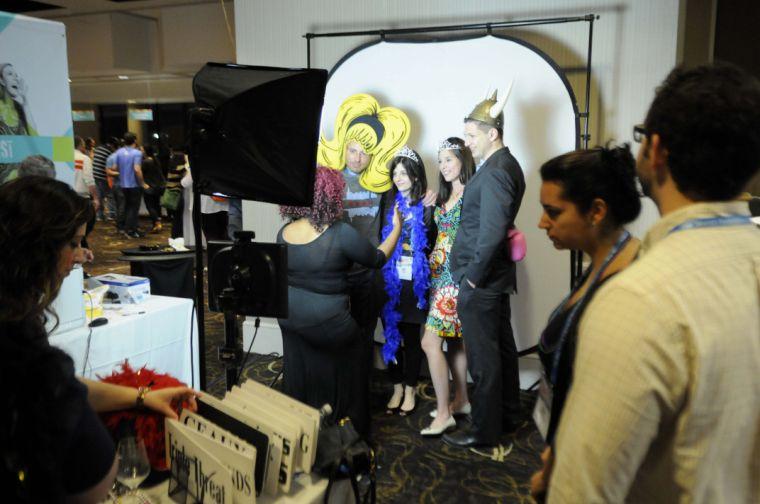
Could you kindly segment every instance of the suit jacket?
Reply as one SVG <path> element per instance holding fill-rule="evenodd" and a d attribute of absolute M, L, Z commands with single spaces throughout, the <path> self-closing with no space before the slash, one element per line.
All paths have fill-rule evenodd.
<path fill-rule="evenodd" d="M 516 292 L 516 272 L 515 263 L 510 259 L 507 241 L 508 230 L 513 227 L 516 216 L 519 210 L 525 189 L 524 175 L 518 162 L 510 153 L 508 148 L 504 147 L 493 153 L 470 180 L 465 188 L 461 213 L 461 221 L 451 253 L 450 262 L 453 279 L 460 284 L 465 277 L 480 288 L 512 293 Z"/>

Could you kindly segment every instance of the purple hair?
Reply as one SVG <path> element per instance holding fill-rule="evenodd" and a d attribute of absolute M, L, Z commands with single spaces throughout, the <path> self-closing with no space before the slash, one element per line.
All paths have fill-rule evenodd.
<path fill-rule="evenodd" d="M 313 227 L 318 231 L 322 231 L 324 226 L 329 226 L 342 217 L 343 213 L 343 200 L 345 188 L 345 184 L 342 174 L 338 171 L 319 165 L 316 170 L 313 203 L 311 207 L 293 206 L 280 206 L 280 215 L 284 218 L 292 220 L 307 218 Z"/>

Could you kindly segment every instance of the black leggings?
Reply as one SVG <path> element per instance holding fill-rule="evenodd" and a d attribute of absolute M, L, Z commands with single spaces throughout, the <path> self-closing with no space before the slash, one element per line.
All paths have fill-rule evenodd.
<path fill-rule="evenodd" d="M 144 192 L 143 198 L 151 220 L 154 225 L 161 221 L 161 209 L 160 200 L 163 193 L 163 188 L 151 188 Z"/>
<path fill-rule="evenodd" d="M 396 354 L 397 363 L 391 362 L 388 366 L 389 373 L 391 380 L 394 384 L 404 383 L 405 385 L 413 387 L 416 386 L 420 370 L 422 357 L 423 353 L 421 347 L 421 324 L 400 322 L 398 327 L 403 339 L 403 346 L 399 348 Z"/>

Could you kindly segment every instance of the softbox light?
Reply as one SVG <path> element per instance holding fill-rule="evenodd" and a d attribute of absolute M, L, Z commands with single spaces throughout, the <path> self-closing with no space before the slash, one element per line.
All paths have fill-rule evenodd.
<path fill-rule="evenodd" d="M 192 172 L 200 192 L 209 195 L 217 193 L 239 198 L 280 204 L 307 206 L 312 203 L 319 126 L 327 77 L 326 70 L 310 69 L 293 69 L 208 63 L 193 78 L 193 91 L 197 107 L 192 116 Z"/>

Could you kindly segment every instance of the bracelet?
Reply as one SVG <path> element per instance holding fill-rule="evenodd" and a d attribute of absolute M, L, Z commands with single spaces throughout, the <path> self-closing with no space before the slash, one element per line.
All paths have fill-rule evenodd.
<path fill-rule="evenodd" d="M 150 387 L 139 387 L 137 391 L 136 403 L 135 407 L 138 409 L 144 409 L 144 401 L 145 397 L 150 390 Z"/>

